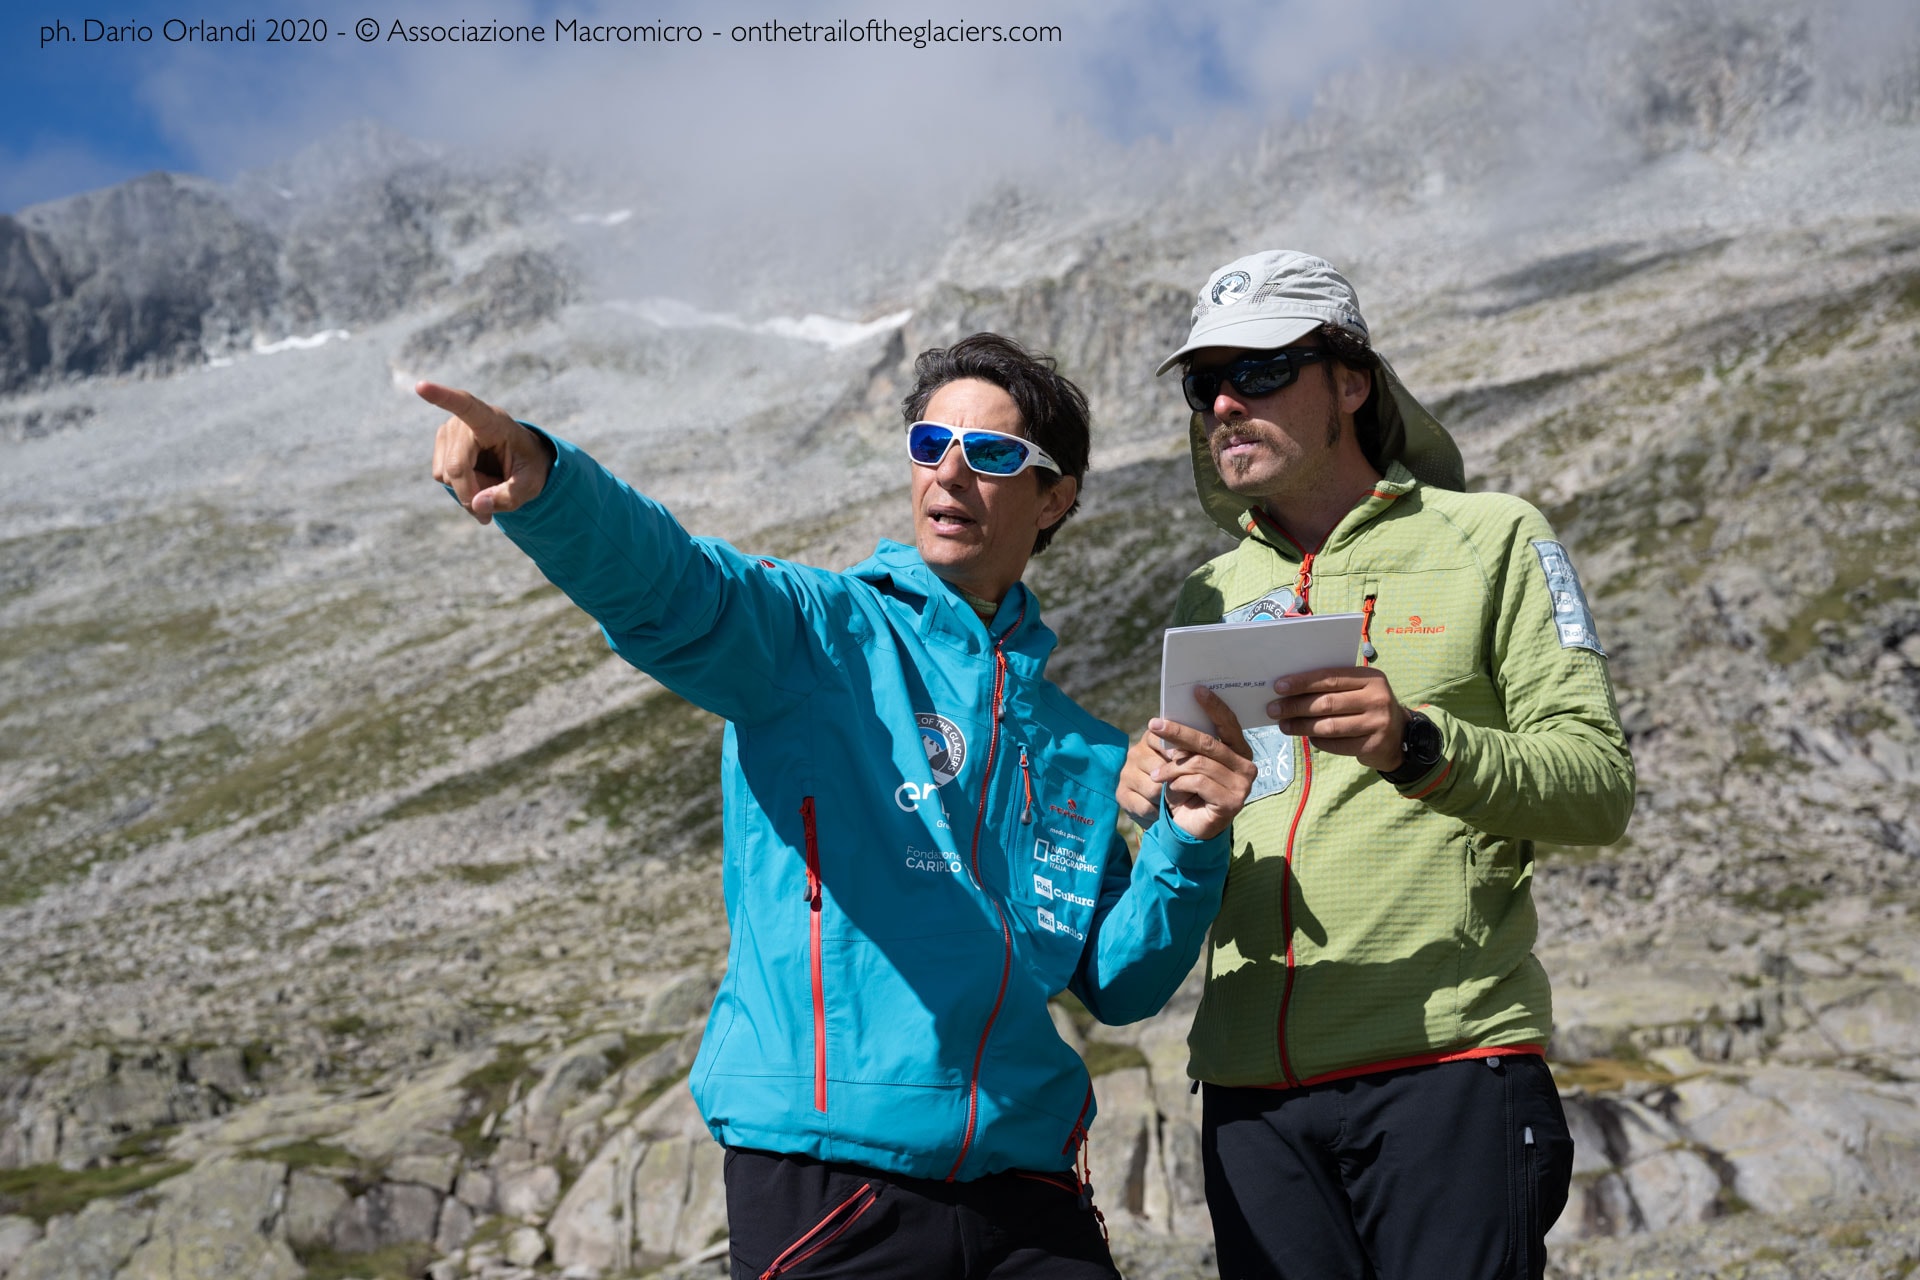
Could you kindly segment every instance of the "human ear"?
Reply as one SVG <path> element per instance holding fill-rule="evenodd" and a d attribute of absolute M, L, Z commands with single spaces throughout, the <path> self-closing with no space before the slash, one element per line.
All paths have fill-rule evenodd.
<path fill-rule="evenodd" d="M 1062 519 L 1072 507 L 1078 496 L 1078 480 L 1071 476 L 1063 476 L 1043 492 L 1038 515 L 1038 527 L 1043 530 L 1052 526 Z"/>
<path fill-rule="evenodd" d="M 1372 371 L 1339 364 L 1336 368 L 1336 385 L 1338 392 L 1340 409 L 1347 414 L 1356 413 L 1365 403 L 1372 389 Z"/>

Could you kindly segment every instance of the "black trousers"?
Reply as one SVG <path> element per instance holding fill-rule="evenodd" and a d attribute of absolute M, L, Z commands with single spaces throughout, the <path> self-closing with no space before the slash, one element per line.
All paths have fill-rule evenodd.
<path fill-rule="evenodd" d="M 1222 1280 L 1536 1280 L 1545 1268 L 1544 1236 L 1566 1204 L 1574 1150 L 1555 1086 L 1543 1058 L 1525 1054 L 1408 1068 L 1289 1090 L 1204 1087 L 1203 1162 Z"/>
<path fill-rule="evenodd" d="M 1118 1275 L 1090 1202 L 1083 1202 L 1074 1174 L 1009 1172 L 957 1183 L 911 1178 L 853 1166 L 747 1149 L 728 1149 L 724 1165 L 730 1237 L 731 1276 L 736 1280 L 773 1280 L 777 1277 L 910 1277 L 914 1280 L 1117 1280 Z"/>

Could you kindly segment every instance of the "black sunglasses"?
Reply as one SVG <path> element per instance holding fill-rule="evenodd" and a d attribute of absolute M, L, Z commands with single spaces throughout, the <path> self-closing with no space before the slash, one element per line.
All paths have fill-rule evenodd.
<path fill-rule="evenodd" d="M 1224 365 L 1202 370 L 1190 370 L 1183 376 L 1181 385 L 1187 402 L 1195 412 L 1204 413 L 1210 411 L 1223 383 L 1230 385 L 1241 395 L 1255 397 L 1270 395 L 1294 383 L 1304 365 L 1327 359 L 1327 352 L 1320 348 L 1299 347 L 1237 358 Z"/>

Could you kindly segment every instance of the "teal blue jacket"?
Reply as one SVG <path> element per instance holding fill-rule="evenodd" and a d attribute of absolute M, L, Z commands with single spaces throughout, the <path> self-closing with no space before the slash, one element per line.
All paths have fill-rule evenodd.
<path fill-rule="evenodd" d="M 694 1095 L 717 1141 L 932 1178 L 970 1179 L 1007 1169 L 1066 1170 L 1094 1115 L 1092 1085 L 1081 1059 L 1055 1032 L 1048 999 L 1070 988 L 1101 1021 L 1127 1023 L 1158 1011 L 1189 971 L 1219 903 L 1229 855 L 1225 836 L 1196 842 L 1170 821 L 1155 822 L 1133 862 L 1117 833 L 1116 787 L 1126 736 L 1081 709 L 1043 675 L 1054 642 L 1030 590 L 1016 584 L 988 625 L 908 547 L 884 541 L 871 559 L 844 573 L 745 555 L 719 541 L 689 537 L 662 507 L 620 482 L 574 446 L 555 440 L 558 456 L 541 496 L 497 523 L 555 584 L 599 622 L 616 652 L 685 698 L 724 717 L 724 888 L 731 934 L 728 963 L 691 1076 Z"/>

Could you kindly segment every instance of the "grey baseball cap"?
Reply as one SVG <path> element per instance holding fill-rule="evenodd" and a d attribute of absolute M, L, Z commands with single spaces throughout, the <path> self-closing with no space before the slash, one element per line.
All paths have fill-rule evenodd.
<path fill-rule="evenodd" d="M 1370 333 L 1351 283 L 1326 260 L 1293 250 L 1268 250 L 1239 258 L 1215 270 L 1197 295 L 1188 340 L 1157 367 L 1156 376 L 1163 375 L 1197 350 L 1215 346 L 1268 351 L 1291 344 L 1329 322 L 1370 342 Z M 1378 374 L 1387 393 L 1377 398 L 1376 409 L 1387 457 L 1399 459 L 1423 482 L 1454 490 L 1465 488 L 1464 467 L 1459 450 L 1444 428 L 1408 391 L 1382 355 Z"/>

